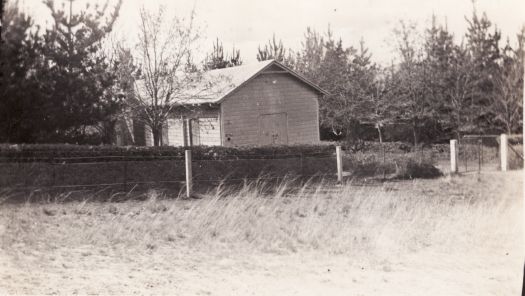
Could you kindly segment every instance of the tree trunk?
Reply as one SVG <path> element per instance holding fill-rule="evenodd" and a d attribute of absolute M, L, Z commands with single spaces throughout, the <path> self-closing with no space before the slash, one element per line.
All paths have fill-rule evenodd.
<path fill-rule="evenodd" d="M 379 141 L 381 146 L 382 154 L 382 159 L 383 167 L 382 165 L 383 171 L 383 179 L 385 179 L 386 175 L 385 176 L 386 172 L 385 169 L 386 157 L 385 148 L 383 144 L 382 132 L 381 131 L 381 127 L 378 123 L 377 128 L 379 137 Z"/>
<path fill-rule="evenodd" d="M 461 115 L 458 110 L 457 117 L 456 131 L 455 129 L 456 134 L 456 138 L 459 144 L 460 140 L 460 136 L 461 122 Z"/>
<path fill-rule="evenodd" d="M 379 142 L 382 144 L 383 143 L 382 136 L 381 128 L 378 124 L 377 127 L 379 138 Z"/>
<path fill-rule="evenodd" d="M 153 143 L 154 146 L 160 146 L 162 143 L 162 128 L 156 127 L 152 127 Z"/>
<path fill-rule="evenodd" d="M 417 127 L 417 119 L 414 119 L 413 122 L 412 128 L 413 132 L 414 148 L 417 149 L 418 142 Z"/>
<path fill-rule="evenodd" d="M 102 140 L 103 144 L 117 144 L 115 143 L 116 131 L 116 127 L 117 121 L 115 120 L 109 120 L 106 122 L 102 123 L 103 127 L 102 136 Z"/>

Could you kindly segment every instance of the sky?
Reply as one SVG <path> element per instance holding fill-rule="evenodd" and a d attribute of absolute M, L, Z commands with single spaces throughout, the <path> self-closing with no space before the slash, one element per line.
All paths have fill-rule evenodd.
<path fill-rule="evenodd" d="M 165 5 L 169 14 L 188 18 L 191 9 L 195 8 L 197 21 L 201 29 L 202 38 L 199 42 L 199 52 L 196 56 L 202 56 L 211 49 L 215 38 L 220 38 L 226 51 L 234 46 L 240 50 L 242 59 L 247 63 L 256 61 L 257 46 L 265 43 L 275 34 L 277 38 L 282 40 L 285 48 L 300 49 L 306 27 L 314 28 L 319 32 L 326 32 L 329 25 L 336 38 L 341 38 L 344 46 L 357 46 L 362 38 L 372 54 L 372 59 L 381 64 L 389 64 L 395 56 L 392 32 L 399 20 L 415 21 L 421 30 L 429 26 L 433 13 L 454 35 L 459 43 L 467 30 L 466 18 L 472 15 L 473 5 L 471 0 L 318 0 L 147 0 L 124 0 L 114 31 L 115 35 L 132 43 L 137 33 L 139 9 L 143 6 L 149 9 L 155 9 L 160 5 Z M 476 0 L 476 8 L 478 12 L 486 12 L 490 20 L 502 31 L 503 41 L 508 37 L 515 44 L 515 35 L 525 23 L 525 0 Z M 21 6 L 41 24 L 49 23 L 49 13 L 40 0 L 18 0 Z M 75 10 L 83 7 L 85 2 L 95 2 L 103 0 L 74 0 Z M 55 0 L 58 4 L 64 0 Z"/>

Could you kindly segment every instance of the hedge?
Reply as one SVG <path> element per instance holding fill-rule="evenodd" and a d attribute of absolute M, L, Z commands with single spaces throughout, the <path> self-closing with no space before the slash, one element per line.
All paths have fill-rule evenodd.
<path fill-rule="evenodd" d="M 130 146 L 100 146 L 57 144 L 0 144 L 0 162 L 64 162 L 68 163 L 81 162 L 104 161 L 166 159 L 183 159 L 186 148 L 169 146 L 152 147 Z M 326 156 L 334 154 L 336 148 L 332 145 L 292 145 L 289 146 L 238 147 L 236 148 L 216 146 L 201 146 L 191 147 L 193 160 L 258 159 L 267 159 L 316 156 Z"/>

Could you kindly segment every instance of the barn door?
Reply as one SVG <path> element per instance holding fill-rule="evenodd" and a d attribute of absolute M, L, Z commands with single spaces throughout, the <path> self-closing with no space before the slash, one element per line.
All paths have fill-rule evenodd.
<path fill-rule="evenodd" d="M 260 115 L 259 120 L 259 145 L 279 145 L 288 144 L 287 123 L 287 113 L 278 113 L 276 114 L 266 114 Z"/>

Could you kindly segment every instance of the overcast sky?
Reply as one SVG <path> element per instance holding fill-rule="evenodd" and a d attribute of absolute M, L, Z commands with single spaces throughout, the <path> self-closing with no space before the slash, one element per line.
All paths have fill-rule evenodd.
<path fill-rule="evenodd" d="M 372 54 L 375 61 L 381 63 L 388 63 L 393 57 L 392 30 L 400 19 L 415 21 L 423 28 L 429 24 L 433 14 L 452 31 L 459 42 L 467 29 L 466 16 L 471 16 L 473 4 L 470 0 L 325 0 L 318 1 L 310 0 L 185 0 L 124 0 L 119 19 L 115 28 L 115 34 L 134 40 L 138 23 L 138 10 L 142 6 L 152 9 L 162 4 L 166 5 L 169 12 L 181 16 L 188 16 L 190 9 L 195 6 L 198 21 L 202 27 L 203 39 L 200 46 L 202 53 L 211 49 L 213 40 L 218 37 L 227 49 L 234 45 L 241 51 L 241 56 L 245 62 L 256 61 L 257 46 L 266 42 L 275 33 L 278 38 L 282 39 L 285 47 L 299 49 L 307 25 L 321 32 L 325 32 L 329 24 L 336 37 L 341 37 L 345 46 L 358 46 L 360 38 L 364 39 Z M 476 5 L 479 12 L 486 12 L 490 20 L 500 28 L 505 40 L 508 35 L 515 44 L 515 36 L 525 21 L 525 0 L 477 0 Z M 18 0 L 40 23 L 45 23 L 49 13 L 40 0 Z M 78 10 L 88 0 L 76 0 L 75 4 Z M 58 4 L 63 0 L 55 0 Z"/>

